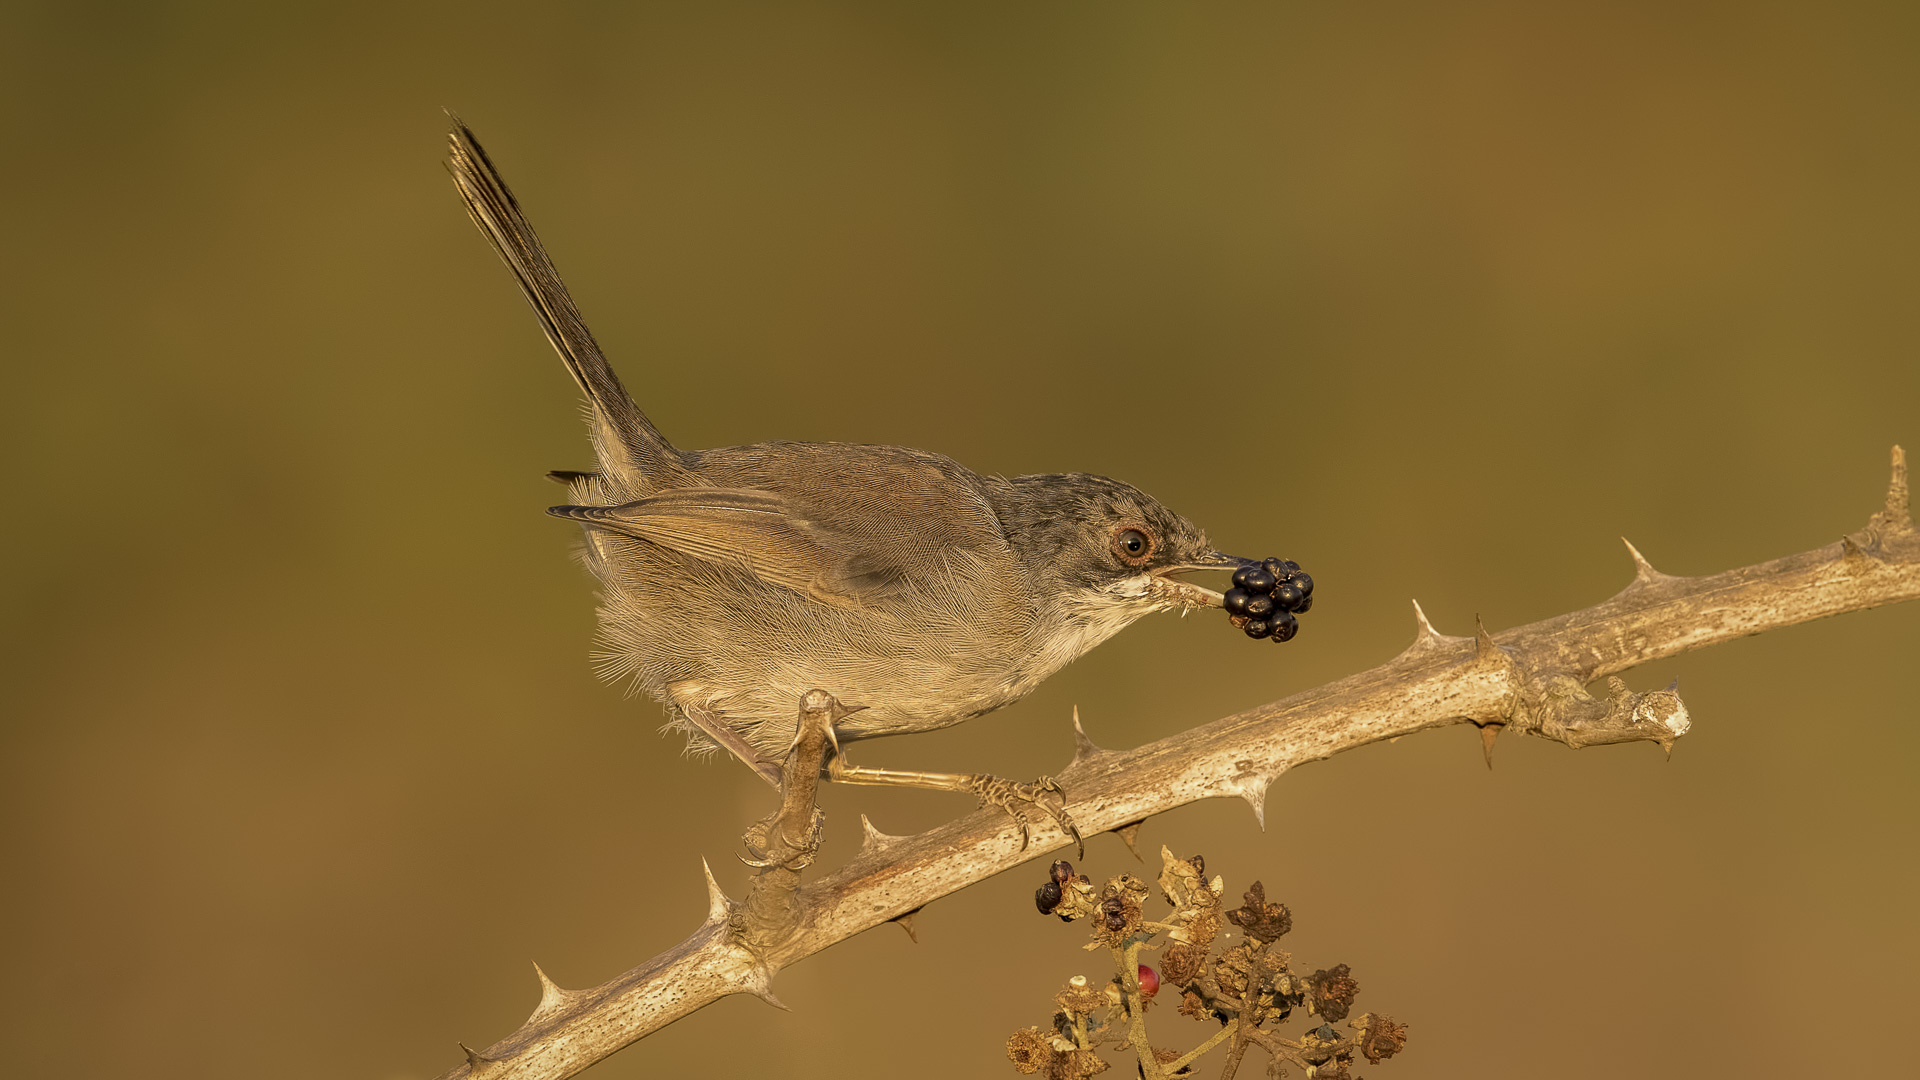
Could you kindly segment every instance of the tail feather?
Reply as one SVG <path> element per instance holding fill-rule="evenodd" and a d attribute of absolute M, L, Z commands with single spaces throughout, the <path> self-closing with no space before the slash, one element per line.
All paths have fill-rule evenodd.
<path fill-rule="evenodd" d="M 639 497 L 663 484 L 662 471 L 677 460 L 677 452 L 634 402 L 603 355 L 541 243 L 505 183 L 470 130 L 455 116 L 449 136 L 451 173 L 473 220 L 513 273 L 551 343 L 590 402 L 594 440 L 605 474 L 631 498 Z"/>

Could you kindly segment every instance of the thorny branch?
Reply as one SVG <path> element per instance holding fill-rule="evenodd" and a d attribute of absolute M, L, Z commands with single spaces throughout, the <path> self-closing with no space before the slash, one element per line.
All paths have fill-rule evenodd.
<path fill-rule="evenodd" d="M 1593 607 L 1490 635 L 1482 626 L 1474 638 L 1441 636 L 1415 606 L 1418 631 L 1414 643 L 1387 664 L 1126 752 L 1100 749 L 1076 726 L 1077 754 L 1059 778 L 1071 796 L 1070 813 L 1087 833 L 1125 828 L 1148 817 L 1205 797 L 1238 796 L 1264 820 L 1264 794 L 1275 777 L 1292 767 L 1371 743 L 1465 721 L 1479 727 L 1488 748 L 1503 730 L 1540 736 L 1574 747 L 1648 739 L 1669 748 L 1692 724 L 1676 688 L 1633 693 L 1614 675 L 1640 664 L 1771 629 L 1920 597 L 1920 534 L 1911 523 L 1905 454 L 1896 446 L 1886 504 L 1863 528 L 1821 548 L 1705 577 L 1675 577 L 1658 572 L 1628 543 L 1636 574 L 1623 591 Z M 442 1080 L 570 1077 L 639 1038 L 731 993 L 751 993 L 773 1002 L 770 980 L 782 967 L 1060 846 L 1067 836 L 1052 824 L 1037 828 L 1027 849 L 1003 813 L 989 809 L 911 837 L 882 835 L 863 819 L 867 840 L 853 861 L 805 886 L 755 882 L 785 895 L 784 916 L 744 920 L 708 874 L 710 917 L 684 942 L 597 988 L 565 991 L 538 971 L 542 1000 L 521 1028 L 443 1075 Z M 1608 694 L 1593 698 L 1584 686 L 1607 676 Z"/>

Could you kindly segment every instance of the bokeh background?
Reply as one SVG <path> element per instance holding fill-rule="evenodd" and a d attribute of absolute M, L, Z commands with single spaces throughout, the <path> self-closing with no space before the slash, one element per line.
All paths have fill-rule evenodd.
<path fill-rule="evenodd" d="M 0 35 L 5 559 L 0 564 L 0 794 L 6 947 L 0 1006 L 11 1076 L 430 1077 L 513 1029 L 535 1002 L 534 959 L 566 986 L 597 984 L 682 939 L 703 916 L 702 856 L 739 895 L 738 836 L 771 796 L 737 765 L 683 761 L 656 710 L 591 676 L 592 598 L 543 470 L 589 464 L 571 386 L 442 171 L 443 105 L 462 111 L 515 185 L 629 386 L 670 437 L 695 448 L 779 437 L 915 444 L 994 472 L 1095 470 L 1132 480 L 1206 526 L 1225 549 L 1300 559 L 1322 599 L 1295 643 L 1253 645 L 1207 618 L 1141 623 L 1012 708 L 949 731 L 868 746 L 867 764 L 1035 775 L 1066 761 L 1074 704 L 1099 742 L 1126 748 L 1384 661 L 1411 640 L 1416 596 L 1444 632 L 1512 626 L 1599 601 L 1629 580 L 1624 533 L 1667 573 L 1707 573 L 1833 542 L 1879 505 L 1891 443 L 1920 449 L 1920 7 L 1895 3 L 1356 4 L 138 4 L 14 1 Z M 1274 785 L 1263 834 L 1240 802 L 1200 804 L 1149 822 L 1143 844 L 1203 852 L 1236 892 L 1257 877 L 1296 912 L 1292 949 L 1310 966 L 1352 963 L 1369 1007 L 1411 1022 L 1411 1047 L 1380 1076 L 1902 1074 L 1917 960 L 1920 604 L 1794 627 L 1630 673 L 1642 689 L 1680 675 L 1698 725 L 1674 753 L 1506 740 L 1489 774 L 1472 729 L 1450 728 L 1300 769 Z M 1037 865 L 931 905 L 915 943 L 886 926 L 781 974 L 789 1014 L 730 998 L 617 1055 L 591 1075 L 1005 1076 L 1004 1036 L 1046 1017 L 1061 979 L 1094 968 L 1078 933 L 1031 912 Z M 907 834 L 969 810 L 961 796 L 849 789 L 829 793 L 828 865 L 852 853 L 860 814 Z M 1105 835 L 1085 866 L 1101 876 L 1136 865 Z M 1200 1029 L 1169 1014 L 1158 1038 L 1191 1044 Z"/>

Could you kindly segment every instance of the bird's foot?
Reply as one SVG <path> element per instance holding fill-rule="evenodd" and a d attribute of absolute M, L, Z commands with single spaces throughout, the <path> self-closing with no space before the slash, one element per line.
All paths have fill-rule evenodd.
<path fill-rule="evenodd" d="M 1084 840 L 1066 809 L 1066 793 L 1058 781 L 1049 776 L 1043 776 L 1031 783 L 1019 783 L 989 774 L 972 774 L 967 777 L 966 789 L 979 797 L 984 805 L 995 806 L 1008 813 L 1019 827 L 1023 852 L 1030 844 L 1029 818 L 1022 804 L 1039 807 L 1076 842 L 1079 857 L 1084 859 Z"/>

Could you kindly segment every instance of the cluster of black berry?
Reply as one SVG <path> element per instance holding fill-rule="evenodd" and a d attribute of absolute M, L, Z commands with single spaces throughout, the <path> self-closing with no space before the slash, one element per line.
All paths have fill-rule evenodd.
<path fill-rule="evenodd" d="M 1076 876 L 1072 864 L 1065 860 L 1059 860 L 1052 864 L 1050 871 L 1050 879 L 1036 890 L 1035 899 L 1037 908 L 1041 914 L 1051 914 L 1063 903 L 1065 889 L 1073 882 Z M 1070 921 L 1071 915 L 1062 917 Z M 1082 877 L 1083 882 L 1088 880 Z"/>
<path fill-rule="evenodd" d="M 1313 580 L 1291 560 L 1269 558 L 1260 563 L 1242 567 L 1232 575 L 1233 588 L 1225 594 L 1224 605 L 1233 623 L 1251 638 L 1271 638 L 1278 643 L 1290 640 L 1298 631 L 1297 615 L 1306 613 L 1312 606 Z"/>

